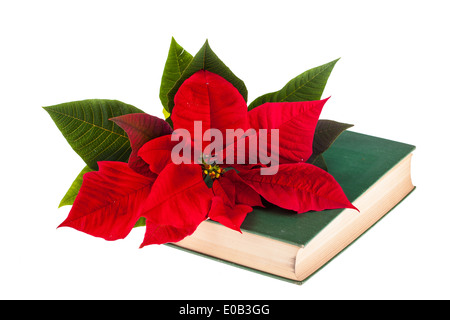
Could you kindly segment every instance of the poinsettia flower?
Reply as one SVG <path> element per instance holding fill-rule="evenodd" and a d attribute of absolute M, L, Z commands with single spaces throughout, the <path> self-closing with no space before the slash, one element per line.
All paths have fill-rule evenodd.
<path fill-rule="evenodd" d="M 128 165 L 113 162 L 99 163 L 99 171 L 86 174 L 80 192 L 68 217 L 62 226 L 70 226 L 93 235 L 112 240 L 125 237 L 140 217 L 146 217 L 146 233 L 141 246 L 171 242 L 176 242 L 193 233 L 201 222 L 209 218 L 238 231 L 247 214 L 251 212 L 254 206 L 262 206 L 261 197 L 278 206 L 301 213 L 307 211 L 340 208 L 354 208 L 335 179 L 325 171 L 305 162 L 311 155 L 315 128 L 322 109 L 327 100 L 300 102 L 267 103 L 247 112 L 247 106 L 243 98 L 233 85 L 218 75 L 202 69 L 183 82 L 175 97 L 175 103 L 171 116 L 174 132 L 163 124 L 161 119 L 143 114 L 112 119 L 126 131 L 130 139 L 133 151 Z M 259 159 L 253 163 L 248 148 L 244 150 L 246 162 L 238 164 L 205 161 L 205 156 L 212 156 L 204 153 L 210 143 L 204 139 L 212 128 L 225 136 L 228 130 L 243 130 L 254 129 L 257 134 L 262 130 L 276 130 L 279 140 L 278 152 L 279 164 L 274 165 L 274 175 L 262 174 Z M 176 135 L 180 129 L 188 133 L 191 140 L 183 142 L 184 163 L 174 163 L 172 156 L 174 148 L 181 146 Z M 229 151 L 237 151 L 237 145 L 234 141 L 230 144 L 223 140 L 220 148 L 226 156 Z M 268 139 L 266 147 L 273 152 L 272 140 Z M 201 161 L 194 156 L 200 149 Z"/>
<path fill-rule="evenodd" d="M 248 112 L 246 104 L 239 92 L 228 82 L 218 75 L 207 71 L 199 71 L 184 82 L 175 97 L 175 104 L 171 117 L 175 131 L 180 129 L 187 130 L 192 140 L 187 142 L 192 151 L 195 147 L 198 137 L 202 137 L 210 129 L 216 129 L 225 137 L 228 130 L 246 129 L 253 128 L 257 132 L 261 129 L 277 129 L 279 133 L 279 148 L 280 164 L 275 175 L 262 175 L 259 166 L 244 163 L 238 165 L 239 170 L 229 170 L 223 176 L 221 172 L 228 167 L 236 167 L 235 164 L 212 165 L 207 163 L 199 164 L 203 171 L 205 179 L 211 177 L 213 195 L 208 217 L 238 231 L 247 214 L 251 211 L 253 206 L 261 205 L 259 194 L 270 202 L 284 208 L 301 212 L 336 208 L 353 207 L 336 181 L 330 174 L 312 165 L 304 163 L 311 155 L 315 128 L 323 106 L 327 100 L 303 102 L 267 103 Z M 140 149 L 138 154 L 150 167 L 153 172 L 159 173 L 167 166 L 172 164 L 171 154 L 177 142 L 170 136 L 164 136 L 150 141 Z M 223 141 L 223 150 L 234 149 L 237 144 L 227 145 Z M 144 207 L 144 216 L 151 218 L 153 213 Z M 248 195 L 247 199 L 236 200 L 236 194 L 240 196 L 244 194 Z M 200 145 L 203 151 L 209 142 L 202 140 Z M 202 124 L 200 132 L 195 132 L 200 129 L 195 126 L 196 122 Z M 191 151 L 187 162 L 194 160 Z M 246 159 L 251 159 L 247 153 Z M 237 187 L 241 191 L 236 193 Z"/>

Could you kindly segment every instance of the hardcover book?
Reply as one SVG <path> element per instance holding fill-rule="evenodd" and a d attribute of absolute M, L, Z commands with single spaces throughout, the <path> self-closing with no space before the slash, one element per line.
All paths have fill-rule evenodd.
<path fill-rule="evenodd" d="M 299 215 L 269 204 L 264 208 L 255 208 L 246 218 L 241 227 L 242 235 L 211 220 L 207 220 L 200 225 L 194 234 L 174 244 L 178 247 L 276 277 L 301 284 L 377 222 L 411 192 L 415 189 L 411 179 L 411 156 L 415 146 L 349 131 L 345 131 L 324 155 L 329 171 L 340 184 L 350 200 L 359 210 L 347 209 L 324 210 L 319 212 L 307 212 Z"/>

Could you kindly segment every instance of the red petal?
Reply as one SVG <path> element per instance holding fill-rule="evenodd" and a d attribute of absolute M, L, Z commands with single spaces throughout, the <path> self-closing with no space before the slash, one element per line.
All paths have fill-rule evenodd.
<path fill-rule="evenodd" d="M 171 243 L 180 241 L 186 237 L 186 236 L 190 235 L 195 231 L 197 226 L 192 226 L 185 228 L 179 228 L 167 225 L 158 225 L 151 222 L 147 220 L 146 225 L 146 231 L 145 235 L 144 240 L 140 247 L 141 248 L 148 245 L 154 244 L 158 244 Z"/>
<path fill-rule="evenodd" d="M 125 238 L 129 233 L 135 224 L 139 217 L 139 208 L 141 204 L 150 192 L 153 183 L 155 179 L 146 177 L 136 173 L 128 167 L 127 163 L 117 162 L 108 162 L 104 161 L 99 163 L 99 171 L 95 171 L 86 173 L 83 178 L 83 182 L 78 195 L 67 218 L 59 227 L 70 227 L 94 236 L 103 238 L 107 240 L 115 240 Z"/>
<path fill-rule="evenodd" d="M 225 141 L 226 133 L 226 129 L 243 129 L 244 131 L 248 128 L 247 113 L 247 106 L 245 101 L 237 89 L 230 83 L 220 76 L 205 70 L 200 70 L 185 81 L 179 89 L 175 97 L 175 105 L 173 109 L 171 117 L 173 124 L 175 130 L 181 128 L 186 129 L 190 132 L 193 142 L 195 138 L 202 142 L 203 135 L 206 130 L 213 128 L 220 130 Z M 201 138 L 194 134 L 194 121 L 202 121 Z M 202 150 L 211 143 L 206 141 L 202 143 Z"/>
<path fill-rule="evenodd" d="M 262 196 L 268 201 L 283 208 L 296 211 L 300 213 L 312 210 L 319 211 L 327 209 L 346 208 L 352 208 L 356 209 L 347 198 L 344 192 L 336 180 L 327 172 L 313 165 L 302 163 L 292 164 L 279 165 L 277 174 L 271 175 L 261 175 L 259 169 L 254 169 L 245 172 L 241 172 L 240 176 Z"/>
<path fill-rule="evenodd" d="M 312 155 L 312 147 L 315 129 L 319 117 L 323 107 L 328 99 L 316 101 L 292 102 L 286 102 L 266 103 L 248 112 L 250 126 L 258 131 L 260 129 L 269 129 L 279 129 L 279 146 L 280 164 L 287 163 L 305 162 Z M 270 146 L 270 137 L 268 137 L 268 142 Z"/>
<path fill-rule="evenodd" d="M 127 134 L 131 144 L 132 150 L 128 163 L 130 168 L 143 175 L 151 175 L 147 162 L 146 164 L 138 155 L 139 149 L 147 142 L 158 137 L 171 134 L 173 130 L 167 122 L 161 119 L 145 113 L 135 113 L 133 114 L 128 114 L 110 119 L 122 128 Z"/>
<path fill-rule="evenodd" d="M 236 189 L 234 184 L 231 180 L 224 176 L 219 179 L 216 179 L 213 184 L 213 192 L 215 196 L 221 197 L 224 203 L 229 206 L 234 206 L 236 202 L 235 200 L 236 196 Z"/>
<path fill-rule="evenodd" d="M 211 209 L 209 213 L 209 217 L 213 220 L 218 222 L 227 227 L 240 232 L 240 227 L 245 218 L 249 212 L 253 210 L 251 206 L 238 204 L 232 207 L 225 204 L 223 198 L 218 196 L 215 196 L 212 201 Z"/>
<path fill-rule="evenodd" d="M 159 174 L 168 164 L 172 163 L 171 157 L 171 153 L 173 149 L 178 143 L 177 141 L 171 141 L 171 135 L 166 135 L 152 140 L 143 145 L 138 152 L 138 156 L 142 158 L 149 166 L 151 171 Z"/>
<path fill-rule="evenodd" d="M 236 139 L 234 139 L 234 142 L 229 139 L 231 143 L 227 143 L 227 145 L 224 149 L 217 153 L 216 157 L 222 160 L 222 163 L 232 166 L 236 164 L 241 165 L 247 165 L 251 164 L 253 165 L 260 164 L 259 154 L 258 150 L 259 140 L 258 142 L 259 137 L 257 132 L 253 130 L 248 130 L 244 134 L 240 135 L 236 135 Z"/>
<path fill-rule="evenodd" d="M 224 174 L 221 178 L 215 180 L 212 188 L 215 196 L 212 201 L 211 209 L 209 213 L 209 217 L 225 226 L 240 232 L 240 227 L 247 214 L 253 210 L 252 205 L 258 205 L 262 206 L 261 199 L 258 193 L 244 183 L 234 170 L 230 170 Z"/>
<path fill-rule="evenodd" d="M 176 165 L 171 163 L 162 170 L 155 182 L 149 196 L 142 207 L 142 214 L 146 219 L 155 224 L 172 226 L 183 229 L 189 227 L 196 226 L 206 218 L 211 204 L 212 192 L 206 185 L 203 180 L 202 171 L 200 166 L 195 164 L 190 165 L 184 164 Z"/>
<path fill-rule="evenodd" d="M 233 183 L 235 190 L 235 204 L 244 204 L 252 207 L 257 206 L 264 207 L 261 201 L 260 195 L 253 189 L 245 183 L 245 182 L 238 174 L 235 170 L 230 170 L 225 173 L 223 178 L 229 179 Z M 222 178 L 218 180 L 219 182 Z"/>

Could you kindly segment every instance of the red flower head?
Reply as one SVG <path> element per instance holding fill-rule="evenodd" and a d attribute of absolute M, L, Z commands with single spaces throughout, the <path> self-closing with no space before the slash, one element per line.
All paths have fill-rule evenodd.
<path fill-rule="evenodd" d="M 142 245 L 176 242 L 193 233 L 201 222 L 209 218 L 238 231 L 247 214 L 251 212 L 253 206 L 262 206 L 261 197 L 278 206 L 301 213 L 307 211 L 340 208 L 354 208 L 335 179 L 325 171 L 305 162 L 311 155 L 315 128 L 322 109 L 327 99 L 318 101 L 266 103 L 248 112 L 244 99 L 233 85 L 218 75 L 202 69 L 186 80 L 178 90 L 171 116 L 174 131 L 168 126 L 166 121 L 146 114 L 129 114 L 112 119 L 127 132 L 133 150 L 128 164 L 117 162 L 99 162 L 99 171 L 85 174 L 83 184 L 68 217 L 60 226 L 69 226 L 92 235 L 111 240 L 123 238 L 129 233 L 140 217 L 146 217 L 146 232 Z M 251 152 L 255 143 L 277 158 L 276 164 L 267 165 L 260 153 Z M 214 141 L 215 147 L 211 150 L 212 136 L 228 137 L 231 132 L 241 132 L 237 139 Z M 182 163 L 173 159 L 174 152 L 179 155 Z M 266 175 L 261 169 L 270 167 L 272 171 Z M 239 149 L 240 142 L 245 142 L 245 149 Z M 236 158 L 245 159 L 237 164 Z"/>

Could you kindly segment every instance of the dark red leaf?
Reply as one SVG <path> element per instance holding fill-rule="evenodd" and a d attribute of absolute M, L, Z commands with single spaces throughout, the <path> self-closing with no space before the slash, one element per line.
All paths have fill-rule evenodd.
<path fill-rule="evenodd" d="M 328 120 L 324 120 L 322 119 L 318 121 L 315 131 L 313 145 L 313 152 L 311 156 L 307 162 L 312 163 L 323 153 L 329 148 L 342 132 L 353 126 L 352 124 L 341 123 L 336 121 Z M 324 159 L 319 159 L 320 161 Z"/>
<path fill-rule="evenodd" d="M 146 176 L 151 175 L 147 162 L 146 164 L 138 155 L 139 149 L 147 142 L 158 137 L 171 134 L 173 130 L 167 122 L 154 116 L 144 113 L 136 113 L 132 114 L 128 114 L 109 119 L 121 127 L 127 134 L 131 144 L 132 150 L 128 163 L 130 167 L 137 172 Z"/>

